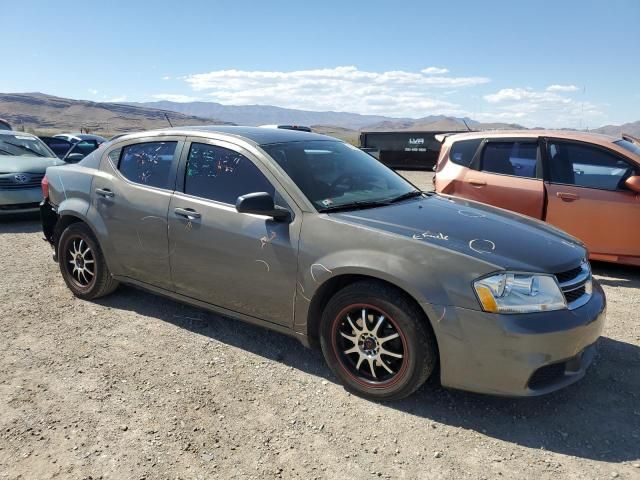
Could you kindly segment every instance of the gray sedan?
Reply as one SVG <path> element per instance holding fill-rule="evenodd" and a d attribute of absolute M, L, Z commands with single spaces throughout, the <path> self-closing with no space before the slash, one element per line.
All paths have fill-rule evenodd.
<path fill-rule="evenodd" d="M 386 400 L 406 397 L 422 385 L 437 369 L 443 386 L 500 395 L 527 396 L 550 392 L 580 379 L 592 360 L 605 317 L 605 296 L 592 278 L 586 250 L 577 239 L 536 220 L 474 202 L 422 192 L 370 156 L 352 146 L 327 136 L 289 130 L 240 127 L 194 127 L 131 134 L 106 144 L 78 164 L 47 169 L 48 189 L 41 213 L 45 237 L 52 243 L 65 283 L 79 298 L 92 299 L 111 293 L 123 282 L 231 317 L 293 335 L 308 346 L 320 345 L 330 368 L 349 390 L 369 398 Z"/>

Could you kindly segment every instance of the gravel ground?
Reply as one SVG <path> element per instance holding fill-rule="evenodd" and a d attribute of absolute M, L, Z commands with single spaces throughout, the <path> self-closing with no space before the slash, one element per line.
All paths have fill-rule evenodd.
<path fill-rule="evenodd" d="M 0 303 L 0 478 L 143 479 L 204 478 L 503 478 L 640 479 L 640 270 L 599 264 L 594 265 L 595 274 L 605 288 L 609 303 L 607 324 L 596 362 L 582 382 L 554 394 L 534 399 L 502 399 L 442 389 L 434 379 L 410 398 L 390 404 L 375 403 L 347 394 L 325 366 L 320 352 L 306 349 L 289 337 L 230 320 L 125 286 L 99 302 L 78 301 L 65 287 L 48 246 L 42 240 L 37 219 L 0 222 Z"/>

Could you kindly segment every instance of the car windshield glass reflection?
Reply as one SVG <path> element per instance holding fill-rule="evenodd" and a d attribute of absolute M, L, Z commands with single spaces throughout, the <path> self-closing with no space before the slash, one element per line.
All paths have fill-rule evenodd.
<path fill-rule="evenodd" d="M 342 142 L 321 140 L 283 143 L 266 145 L 262 147 L 284 170 L 319 211 L 326 211 L 379 205 L 421 194 L 412 185 L 371 156 L 352 146 Z"/>
<path fill-rule="evenodd" d="M 19 156 L 56 157 L 38 138 L 26 135 L 0 135 L 0 155 Z"/>

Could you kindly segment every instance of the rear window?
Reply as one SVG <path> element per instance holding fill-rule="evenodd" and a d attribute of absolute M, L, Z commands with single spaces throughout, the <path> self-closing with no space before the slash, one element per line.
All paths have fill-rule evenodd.
<path fill-rule="evenodd" d="M 449 155 L 450 160 L 454 163 L 467 167 L 470 165 L 476 152 L 482 141 L 482 139 L 474 139 L 472 140 L 463 140 L 453 143 Z"/>
<path fill-rule="evenodd" d="M 640 156 L 640 145 L 634 143 L 627 140 L 620 140 L 613 142 L 617 145 L 621 147 L 630 152 Z"/>

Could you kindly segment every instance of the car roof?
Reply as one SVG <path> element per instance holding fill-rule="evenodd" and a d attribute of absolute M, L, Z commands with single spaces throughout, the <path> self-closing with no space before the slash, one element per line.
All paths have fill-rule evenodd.
<path fill-rule="evenodd" d="M 222 134 L 229 135 L 247 140 L 257 145 L 263 145 L 296 141 L 325 140 L 341 141 L 325 135 L 294 130 L 243 126 L 212 125 L 210 126 L 192 126 L 178 127 L 134 133 L 117 138 L 117 141 L 127 140 L 152 135 L 189 135 L 197 133 L 206 134 Z"/>
<path fill-rule="evenodd" d="M 8 130 L 1 130 L 0 128 L 0 135 L 23 136 L 27 136 L 35 138 L 37 138 L 37 136 L 33 134 L 27 132 L 23 132 Z"/>
<path fill-rule="evenodd" d="M 498 130 L 456 133 L 446 137 L 446 142 L 451 143 L 455 141 L 482 138 L 531 138 L 546 137 L 590 143 L 604 147 L 617 152 L 625 156 L 633 158 L 637 161 L 640 161 L 640 156 L 613 143 L 624 139 L 621 137 L 617 137 L 598 133 L 567 130 L 557 130 L 533 129 L 531 130 Z"/>

